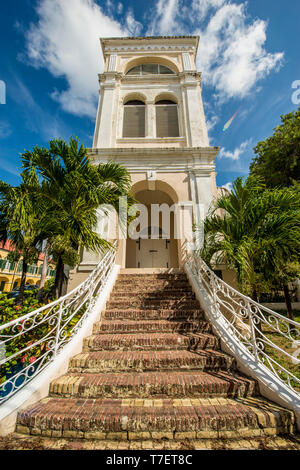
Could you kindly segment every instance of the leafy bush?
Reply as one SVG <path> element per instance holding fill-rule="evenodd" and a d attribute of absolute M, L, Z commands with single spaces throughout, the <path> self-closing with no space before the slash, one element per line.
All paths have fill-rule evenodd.
<path fill-rule="evenodd" d="M 40 323 L 31 330 L 22 332 L 23 321 L 14 327 L 17 331 L 13 332 L 13 328 L 8 326 L 6 329 L 1 331 L 1 335 L 5 335 L 18 334 L 18 329 L 21 334 L 11 339 L 6 345 L 6 349 L 5 353 L 7 358 L 29 346 L 28 350 L 3 364 L 0 369 L 0 397 L 7 395 L 10 392 L 12 385 L 8 384 L 4 390 L 1 386 L 8 379 L 21 371 L 21 375 L 17 380 L 16 385 L 20 386 L 24 380 L 24 376 L 22 376 L 22 370 L 30 365 L 30 367 L 27 372 L 28 376 L 33 374 L 40 361 L 46 362 L 52 358 L 53 351 L 49 349 L 49 340 L 55 338 L 56 332 L 56 326 L 50 323 L 48 319 L 44 323 Z M 25 291 L 24 303 L 22 307 L 15 304 L 15 299 L 8 298 L 6 294 L 0 295 L 0 325 L 8 323 L 22 316 L 31 311 L 36 310 L 50 302 L 44 303 L 39 303 L 37 299 L 37 291 Z M 67 322 L 60 333 L 67 340 L 71 335 L 74 327 L 82 317 L 86 309 L 86 305 L 83 305 L 76 313 L 72 319 Z M 40 313 L 38 321 L 41 322 L 42 318 L 47 316 L 49 309 L 47 308 Z M 47 284 L 46 289 L 51 289 L 52 280 Z M 70 309 L 69 313 L 71 316 L 73 308 L 76 309 L 76 303 Z M 38 359 L 49 351 L 48 355 L 39 360 Z M 27 328 L 32 324 L 29 318 Z M 30 346 L 37 342 L 40 342 L 34 346 Z M 58 309 L 57 305 L 54 309 Z"/>

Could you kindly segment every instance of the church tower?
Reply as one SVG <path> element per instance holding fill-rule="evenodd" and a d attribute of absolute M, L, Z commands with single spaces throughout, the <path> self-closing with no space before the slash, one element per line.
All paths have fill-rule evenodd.
<path fill-rule="evenodd" d="M 176 211 L 171 212 L 171 231 L 166 235 L 160 216 L 155 227 L 151 226 L 151 207 L 164 204 L 170 207 L 180 207 L 181 214 L 187 210 L 192 211 L 190 226 L 199 220 L 201 210 L 203 218 L 216 192 L 215 171 L 214 162 L 218 151 L 218 147 L 210 147 L 202 101 L 201 73 L 196 70 L 195 62 L 199 36 L 177 36 L 175 37 L 151 37 L 105 38 L 100 40 L 105 64 L 104 73 L 99 75 L 100 91 L 93 146 L 89 151 L 90 160 L 94 163 L 114 161 L 126 167 L 131 174 L 133 195 L 137 201 L 149 209 L 149 228 L 136 239 L 127 238 L 119 241 L 118 261 L 122 268 L 181 267 L 183 246 L 186 241 L 185 236 L 177 234 L 176 225 L 183 223 L 174 220 Z M 82 267 L 95 263 L 91 254 L 83 253 Z M 156 237 L 146 237 L 151 233 L 156 233 Z"/>

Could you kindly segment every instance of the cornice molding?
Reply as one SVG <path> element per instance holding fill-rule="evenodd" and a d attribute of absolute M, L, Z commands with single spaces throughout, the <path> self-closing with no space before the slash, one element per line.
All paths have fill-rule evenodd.
<path fill-rule="evenodd" d="M 192 71 L 187 71 L 179 72 L 178 75 L 180 82 L 182 86 L 196 86 L 200 84 L 201 86 L 202 82 L 202 74 L 201 72 L 190 70 Z"/>
<path fill-rule="evenodd" d="M 170 154 L 176 152 L 176 153 L 197 154 L 203 153 L 212 154 L 217 154 L 221 147 L 213 146 L 215 147 L 183 147 L 179 148 L 175 147 L 157 148 L 112 148 L 114 147 L 106 148 L 88 148 L 87 150 L 89 154 L 109 154 L 113 153 L 118 154 L 128 153 L 132 154 L 137 153 L 135 154 L 140 154 L 141 152 L 145 154 L 154 154 L 159 152 L 161 154 Z"/>
<path fill-rule="evenodd" d="M 143 173 L 149 170 L 166 173 L 170 173 L 182 171 L 184 172 L 193 171 L 196 176 L 208 176 L 215 171 L 215 166 L 214 162 L 220 147 L 175 148 L 172 148 L 116 148 L 88 149 L 89 160 L 93 163 L 101 163 L 112 160 L 116 161 L 126 167 L 129 171 L 137 173 Z"/>
<path fill-rule="evenodd" d="M 150 137 L 132 138 L 128 138 L 120 137 L 116 139 L 117 144 L 126 143 L 139 143 L 137 144 L 146 143 L 178 143 L 185 143 L 186 141 L 186 137 L 184 136 L 181 136 L 177 137 Z M 146 102 L 147 105 L 148 104 L 154 105 L 154 100 Z"/>
<path fill-rule="evenodd" d="M 196 47 L 192 45 L 186 44 L 162 44 L 164 43 L 158 44 L 155 43 L 151 44 L 147 44 L 137 45 L 139 44 L 112 46 L 114 45 L 108 45 L 104 47 L 104 54 L 106 55 L 114 53 L 121 54 L 140 52 L 161 52 L 159 53 L 166 52 L 164 53 L 173 52 L 191 52 L 195 54 Z"/>
<path fill-rule="evenodd" d="M 98 79 L 99 83 L 103 84 L 108 83 L 113 83 L 122 79 L 123 75 L 122 73 L 114 71 L 109 71 L 99 74 L 98 75 Z"/>

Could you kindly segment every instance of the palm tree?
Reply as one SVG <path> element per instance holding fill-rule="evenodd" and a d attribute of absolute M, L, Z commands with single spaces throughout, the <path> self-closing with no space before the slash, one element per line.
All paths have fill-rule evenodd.
<path fill-rule="evenodd" d="M 34 187 L 36 191 L 39 186 L 37 175 L 33 169 L 29 172 L 24 172 L 21 174 L 22 180 L 19 186 L 13 187 L 4 182 L 0 181 L 0 241 L 4 242 L 9 238 L 15 248 L 13 255 L 18 255 L 22 254 L 22 270 L 20 288 L 16 303 L 22 306 L 28 265 L 36 261 L 39 253 L 37 246 L 38 236 L 42 217 L 41 208 L 37 203 L 32 191 Z"/>
<path fill-rule="evenodd" d="M 48 266 L 48 261 L 50 248 L 50 244 L 49 239 L 45 240 L 45 247 L 43 253 L 44 257 L 42 265 L 42 269 L 39 286 L 38 295 L 38 301 L 41 302 L 43 297 L 44 288 L 46 279 Z M 41 252 L 44 245 L 42 242 L 41 247 Z"/>
<path fill-rule="evenodd" d="M 56 274 L 54 290 L 54 297 L 62 295 L 66 288 L 66 280 L 64 274 L 65 265 L 74 266 L 79 262 L 78 252 L 82 247 L 96 252 L 100 252 L 110 246 L 109 242 L 99 236 L 96 231 L 97 221 L 97 210 L 101 204 L 110 204 L 119 212 L 119 196 L 128 196 L 131 184 L 130 176 L 126 169 L 113 162 L 93 166 L 88 160 L 87 151 L 82 145 L 79 147 L 77 138 L 71 137 L 69 144 L 60 139 L 50 141 L 49 149 L 36 147 L 31 151 L 25 152 L 22 156 L 23 167 L 27 171 L 34 168 L 37 172 L 41 180 L 38 196 L 44 203 L 47 215 L 44 219 L 43 227 L 44 237 L 49 239 L 53 256 L 56 262 Z"/>
<path fill-rule="evenodd" d="M 202 257 L 210 264 L 218 264 L 222 262 L 235 271 L 241 290 L 250 295 L 256 301 L 259 294 L 270 282 L 274 273 L 283 260 L 289 261 L 300 256 L 300 202 L 299 191 L 291 188 L 266 190 L 261 180 L 250 176 L 245 182 L 242 178 L 237 178 L 233 184 L 233 191 L 222 196 L 214 202 L 212 209 L 204 222 L 204 245 L 201 252 Z"/>

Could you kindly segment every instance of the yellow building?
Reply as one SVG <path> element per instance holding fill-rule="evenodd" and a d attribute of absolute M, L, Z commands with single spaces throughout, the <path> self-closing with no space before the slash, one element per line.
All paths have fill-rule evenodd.
<path fill-rule="evenodd" d="M 9 262 L 7 259 L 7 255 L 14 249 L 9 239 L 4 245 L 0 243 L 0 292 L 9 292 L 16 288 L 20 286 L 21 281 L 22 267 L 22 256 L 19 262 Z M 44 255 L 40 253 L 38 261 L 35 265 L 30 265 L 28 268 L 26 278 L 26 284 L 39 285 L 42 268 L 43 261 L 44 259 Z M 49 263 L 47 274 L 47 279 L 51 278 L 55 273 L 53 263 Z"/>

